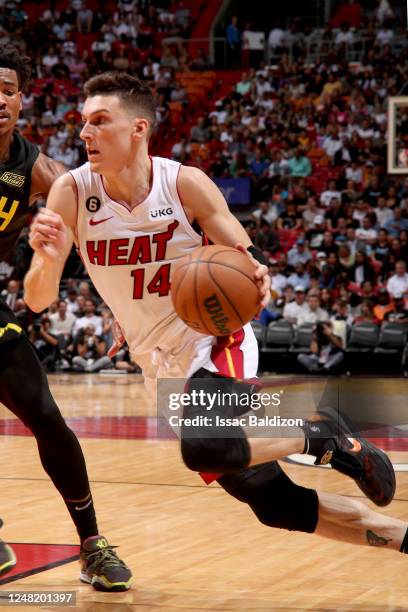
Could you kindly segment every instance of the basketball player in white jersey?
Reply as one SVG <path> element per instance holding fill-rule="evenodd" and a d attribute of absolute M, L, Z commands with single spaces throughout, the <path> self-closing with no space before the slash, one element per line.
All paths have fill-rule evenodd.
<path fill-rule="evenodd" d="M 259 262 L 254 273 L 263 303 L 267 301 L 269 282 L 262 255 L 252 246 L 246 232 L 229 210 L 221 192 L 201 170 L 148 154 L 148 143 L 155 117 L 153 97 L 147 86 L 132 76 L 120 73 L 108 73 L 91 78 L 85 86 L 84 125 L 80 137 L 85 141 L 89 162 L 56 180 L 49 196 L 46 209 L 41 210 L 30 229 L 30 244 L 35 252 L 25 283 L 25 298 L 30 308 L 40 312 L 57 298 L 61 274 L 74 241 L 79 250 L 93 283 L 114 314 L 129 345 L 133 360 L 141 366 L 147 383 L 150 388 L 158 377 L 190 377 L 192 386 L 212 384 L 230 391 L 240 385 L 237 379 L 254 377 L 257 366 L 257 348 L 249 325 L 229 339 L 201 335 L 186 326 L 173 309 L 170 297 L 171 265 L 201 244 L 201 230 L 212 242 L 232 247 L 236 246 Z M 394 472 L 386 455 L 361 438 L 352 438 L 346 423 L 329 409 L 318 411 L 292 438 L 249 439 L 244 428 L 236 426 L 232 438 L 180 438 L 183 460 L 190 469 L 203 472 L 206 482 L 216 479 L 227 492 L 250 506 L 260 521 L 269 526 L 312 533 L 347 542 L 408 551 L 407 523 L 376 513 L 359 501 L 298 486 L 287 477 L 276 460 L 289 454 L 306 452 L 316 457 L 318 463 L 330 462 L 333 467 L 352 477 L 367 496 L 380 506 L 391 502 L 395 488 Z"/>

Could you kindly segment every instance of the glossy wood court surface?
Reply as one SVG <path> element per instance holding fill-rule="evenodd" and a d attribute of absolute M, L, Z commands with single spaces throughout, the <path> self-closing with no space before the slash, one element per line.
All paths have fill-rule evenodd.
<path fill-rule="evenodd" d="M 113 376 L 64 374 L 50 376 L 52 392 L 64 415 L 79 437 L 85 454 L 101 532 L 111 543 L 119 546 L 118 552 L 134 572 L 133 588 L 125 593 L 101 593 L 78 581 L 77 536 L 63 502 L 41 467 L 34 439 L 11 413 L 0 405 L 0 477 L 2 489 L 0 516 L 5 520 L 0 535 L 15 546 L 20 560 L 13 573 L 0 579 L 0 605 L 2 591 L 76 591 L 76 609 L 100 612 L 191 611 L 223 611 L 322 610 L 341 611 L 408 610 L 408 556 L 382 549 L 351 546 L 309 535 L 270 529 L 258 523 L 247 507 L 227 495 L 216 483 L 207 487 L 199 476 L 187 470 L 181 461 L 177 440 L 157 440 L 155 433 L 155 410 L 147 399 L 141 377 L 134 375 Z M 362 494 L 352 481 L 329 469 L 284 462 L 282 466 L 298 484 L 362 499 Z M 382 512 L 408 521 L 408 439 L 401 437 L 396 444 L 388 441 L 389 454 L 398 468 L 396 499 Z M 404 400 L 406 381 L 384 380 L 384 394 Z M 292 388 L 300 395 L 308 383 L 301 380 Z M 42 609 L 60 609 L 45 604 Z M 28 605 L 19 609 L 40 609 Z"/>

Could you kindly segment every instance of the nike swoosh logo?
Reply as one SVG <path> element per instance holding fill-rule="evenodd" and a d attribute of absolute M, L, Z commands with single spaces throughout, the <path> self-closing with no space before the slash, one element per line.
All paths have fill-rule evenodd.
<path fill-rule="evenodd" d="M 111 216 L 111 217 L 99 220 L 90 219 L 89 223 L 91 226 L 95 226 L 101 223 L 103 223 L 113 218 L 113 216 Z"/>
<path fill-rule="evenodd" d="M 361 451 L 361 445 L 359 441 L 353 438 L 347 438 L 348 440 L 352 445 L 352 447 L 346 450 L 348 450 L 352 452 L 357 452 Z"/>
<path fill-rule="evenodd" d="M 77 506 L 75 506 L 75 510 L 80 511 L 85 509 L 91 505 L 92 501 L 92 499 L 91 498 L 88 502 L 88 503 L 81 507 Z"/>

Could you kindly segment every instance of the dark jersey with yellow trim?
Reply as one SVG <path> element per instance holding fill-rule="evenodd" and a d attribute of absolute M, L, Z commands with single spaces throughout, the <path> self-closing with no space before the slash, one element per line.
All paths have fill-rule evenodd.
<path fill-rule="evenodd" d="M 31 174 L 33 166 L 39 154 L 38 148 L 21 136 L 18 132 L 14 132 L 9 159 L 4 163 L 0 165 L 0 262 L 11 251 L 17 240 L 21 231 L 25 224 L 30 211 L 29 206 L 31 183 Z"/>

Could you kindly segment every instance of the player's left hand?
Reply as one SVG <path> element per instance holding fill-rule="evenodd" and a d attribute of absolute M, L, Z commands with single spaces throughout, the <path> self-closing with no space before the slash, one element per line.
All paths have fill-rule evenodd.
<path fill-rule="evenodd" d="M 109 349 L 107 354 L 109 358 L 113 358 L 118 352 L 121 348 L 125 342 L 125 338 L 123 334 L 122 330 L 117 320 L 115 319 L 112 324 L 112 328 L 113 344 Z"/>
<path fill-rule="evenodd" d="M 264 265 L 257 261 L 247 249 L 239 242 L 235 247 L 239 251 L 247 256 L 254 265 L 256 269 L 254 275 L 255 280 L 258 286 L 261 299 L 260 306 L 257 316 L 261 313 L 262 310 L 266 307 L 269 302 L 271 298 L 271 279 L 269 273 L 268 267 Z"/>

